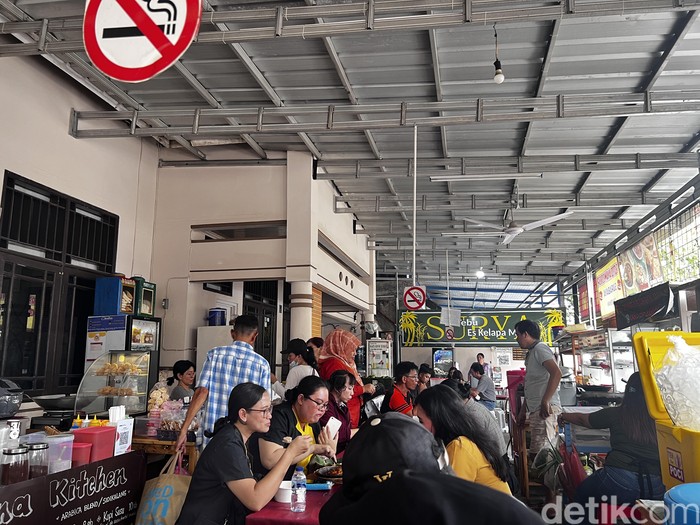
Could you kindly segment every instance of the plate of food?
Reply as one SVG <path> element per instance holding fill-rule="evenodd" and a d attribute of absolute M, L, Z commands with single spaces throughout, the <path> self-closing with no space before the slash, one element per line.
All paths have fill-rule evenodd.
<path fill-rule="evenodd" d="M 622 275 L 626 288 L 632 288 L 634 285 L 634 277 L 632 264 L 626 261 L 622 267 Z"/>
<path fill-rule="evenodd" d="M 342 469 L 342 465 L 338 464 L 339 465 L 335 465 L 323 467 L 317 470 L 315 473 L 318 479 L 329 481 L 333 481 L 335 483 L 341 483 L 343 474 Z"/>

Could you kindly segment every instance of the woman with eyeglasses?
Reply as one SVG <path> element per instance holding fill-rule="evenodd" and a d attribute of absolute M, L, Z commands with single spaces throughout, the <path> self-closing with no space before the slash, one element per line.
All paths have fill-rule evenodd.
<path fill-rule="evenodd" d="M 512 494 L 507 483 L 508 475 L 508 466 L 497 447 L 479 427 L 466 411 L 461 396 L 449 387 L 441 384 L 421 392 L 416 400 L 414 413 L 422 424 L 438 439 L 444 443 L 450 460 L 450 465 L 459 477 L 478 484 L 484 485 L 507 494 Z"/>
<path fill-rule="evenodd" d="M 268 431 L 251 441 L 251 451 L 254 455 L 254 467 L 256 471 L 263 474 L 274 468 L 283 456 L 289 443 L 299 436 L 307 436 L 311 442 L 310 448 L 302 454 L 296 456 L 286 472 L 284 479 L 290 479 L 296 466 L 306 467 L 314 454 L 329 456 L 335 456 L 336 444 L 331 437 L 328 429 L 321 429 L 319 421 L 328 408 L 329 394 L 327 382 L 316 376 L 307 376 L 301 380 L 298 386 L 285 392 L 286 401 L 274 407 L 272 421 Z"/>
<path fill-rule="evenodd" d="M 331 376 L 329 381 L 330 391 L 330 395 L 328 409 L 320 419 L 320 423 L 324 428 L 332 416 L 342 422 L 337 435 L 337 453 L 343 452 L 351 437 L 351 424 L 347 404 L 353 394 L 355 382 L 355 378 L 347 370 L 336 370 Z"/>
<path fill-rule="evenodd" d="M 327 336 L 320 353 L 319 362 L 319 375 L 327 381 L 336 370 L 347 370 L 355 379 L 353 395 L 347 403 L 351 421 L 351 428 L 358 428 L 359 424 L 363 393 L 375 394 L 375 387 L 371 384 L 364 385 L 361 379 L 354 361 L 357 349 L 363 343 L 353 334 L 343 329 L 336 329 Z"/>
<path fill-rule="evenodd" d="M 177 523 L 179 525 L 209 525 L 216 524 L 243 525 L 247 514 L 262 509 L 274 496 L 289 466 L 294 464 L 297 458 L 306 454 L 312 445 L 308 436 L 299 436 L 291 442 L 279 457 L 277 462 L 263 478 L 257 481 L 252 470 L 247 444 L 252 434 L 258 432 L 266 432 L 270 426 L 272 408 L 269 394 L 264 388 L 254 383 L 247 382 L 237 385 L 231 392 L 228 402 L 228 416 L 218 420 L 214 428 L 214 436 L 201 454 Z"/>

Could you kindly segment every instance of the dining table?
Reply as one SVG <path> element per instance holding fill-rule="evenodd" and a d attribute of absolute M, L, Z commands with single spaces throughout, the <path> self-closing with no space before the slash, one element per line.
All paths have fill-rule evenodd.
<path fill-rule="evenodd" d="M 272 500 L 261 510 L 247 515 L 246 520 L 246 525 L 277 525 L 292 524 L 315 525 L 319 525 L 319 514 L 322 507 L 331 497 L 334 492 L 340 488 L 336 484 L 331 490 L 317 491 L 307 491 L 306 496 L 306 508 L 304 512 L 292 512 L 290 509 L 290 503 L 283 503 Z"/>

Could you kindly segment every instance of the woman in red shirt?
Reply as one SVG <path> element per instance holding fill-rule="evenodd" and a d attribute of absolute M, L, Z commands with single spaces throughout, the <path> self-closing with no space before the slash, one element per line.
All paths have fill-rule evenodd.
<path fill-rule="evenodd" d="M 373 394 L 375 389 L 373 384 L 364 385 L 357 370 L 354 360 L 357 348 L 362 345 L 360 341 L 355 335 L 345 330 L 336 329 L 327 336 L 321 349 L 319 361 L 319 375 L 327 381 L 336 370 L 346 370 L 356 378 L 352 396 L 347 403 L 352 428 L 357 428 L 359 424 L 361 406 L 363 393 Z"/>

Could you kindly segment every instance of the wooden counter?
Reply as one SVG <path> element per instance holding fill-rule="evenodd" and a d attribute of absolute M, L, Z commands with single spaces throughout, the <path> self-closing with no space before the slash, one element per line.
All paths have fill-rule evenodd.
<path fill-rule="evenodd" d="M 132 440 L 132 450 L 139 450 L 149 454 L 154 454 L 171 455 L 175 453 L 175 447 L 176 441 L 168 441 L 160 440 L 150 437 L 134 436 Z M 188 456 L 188 473 L 193 474 L 195 468 L 198 460 L 199 452 L 194 442 L 187 442 L 185 446 L 185 455 Z"/>

